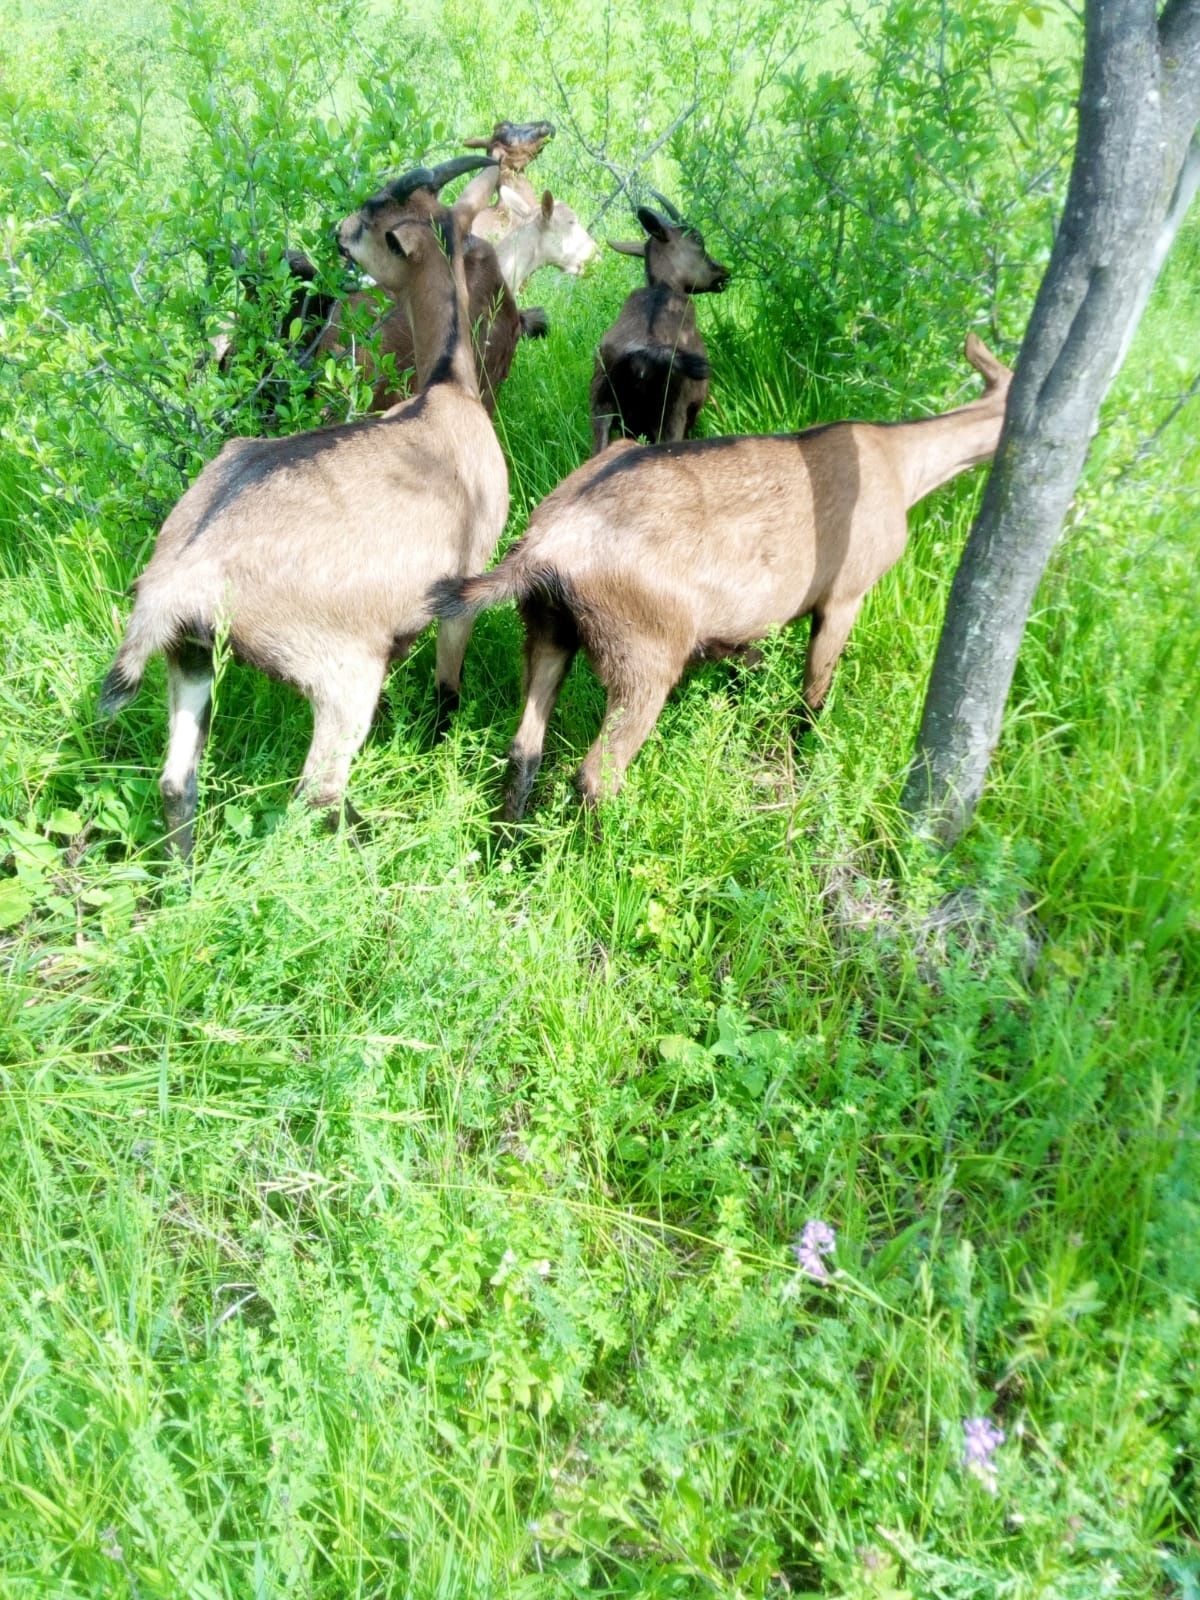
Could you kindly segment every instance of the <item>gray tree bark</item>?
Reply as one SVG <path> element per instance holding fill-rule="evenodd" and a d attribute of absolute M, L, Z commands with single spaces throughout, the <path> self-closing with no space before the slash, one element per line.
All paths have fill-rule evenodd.
<path fill-rule="evenodd" d="M 1021 640 L 1036 590 L 1074 494 L 1102 400 L 1126 350 L 1200 175 L 1200 0 L 1170 0 L 1158 18 L 1153 0 L 1087 0 L 1076 150 L 1063 217 L 1020 352 L 1000 443 L 980 510 L 954 580 L 902 802 L 917 832 L 950 844 L 970 821 L 996 744 Z"/>

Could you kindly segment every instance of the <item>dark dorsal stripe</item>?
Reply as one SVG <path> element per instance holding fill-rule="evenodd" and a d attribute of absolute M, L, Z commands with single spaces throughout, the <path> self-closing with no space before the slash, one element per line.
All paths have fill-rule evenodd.
<path fill-rule="evenodd" d="M 456 228 L 453 218 L 448 215 L 433 218 L 431 225 L 433 231 L 445 256 L 451 272 L 451 314 L 446 340 L 426 382 L 425 388 L 454 380 L 453 364 L 456 347 L 460 338 L 460 324 L 457 285 L 454 280 L 455 259 L 458 253 L 458 242 Z"/>

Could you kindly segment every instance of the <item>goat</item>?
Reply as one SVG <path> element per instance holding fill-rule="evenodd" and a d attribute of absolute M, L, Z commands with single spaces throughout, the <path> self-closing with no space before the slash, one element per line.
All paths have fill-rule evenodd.
<path fill-rule="evenodd" d="M 519 310 L 514 297 L 530 274 L 545 264 L 576 275 L 597 248 L 568 205 L 556 202 L 547 190 L 538 209 L 494 248 L 472 235 L 467 242 L 464 259 L 471 326 L 482 398 L 489 413 L 494 412 L 498 391 L 510 371 L 519 339 L 543 337 L 548 327 L 545 313 L 539 306 Z M 412 331 L 402 306 L 380 289 L 355 291 L 340 303 L 314 295 L 307 303 L 319 308 L 317 321 L 301 312 L 305 288 L 297 288 L 285 327 L 300 315 L 304 326 L 296 345 L 306 363 L 319 356 L 349 353 L 372 385 L 371 410 L 385 410 L 402 398 L 401 376 L 413 367 Z M 286 258 L 294 275 L 305 285 L 316 279 L 316 267 L 301 252 L 289 251 Z M 366 321 L 377 340 L 361 340 L 351 330 Z M 525 217 L 525 201 L 507 190 L 510 208 Z M 222 330 L 222 365 L 232 341 L 228 330 Z M 482 196 L 491 195 L 490 181 L 485 173 Z M 460 199 L 468 205 L 471 184 Z"/>
<path fill-rule="evenodd" d="M 297 320 L 308 332 L 307 345 L 315 341 L 316 331 L 326 325 L 337 304 L 336 296 L 316 287 L 319 276 L 317 267 L 303 251 L 289 249 L 283 252 L 289 275 L 294 282 L 290 287 L 286 310 L 280 322 L 281 330 L 289 330 Z M 269 266 L 266 256 L 260 256 L 257 269 L 252 268 L 244 250 L 235 245 L 232 250 L 232 264 L 246 303 L 255 305 L 259 299 L 261 278 Z M 210 357 L 222 372 L 229 370 L 236 346 L 236 322 L 230 317 L 221 323 L 218 333 L 209 339 Z"/>
<path fill-rule="evenodd" d="M 500 269 L 512 293 L 516 295 L 534 272 L 544 266 L 553 266 L 571 276 L 578 276 L 597 251 L 595 242 L 583 227 L 572 208 L 545 190 L 540 200 L 531 205 L 516 190 L 501 185 L 500 195 L 516 225 L 494 245 Z"/>
<path fill-rule="evenodd" d="M 534 271 L 544 265 L 552 265 L 576 276 L 598 248 L 571 208 L 544 190 L 540 199 L 523 170 L 556 132 L 552 124 L 545 121 L 525 124 L 497 123 L 490 137 L 465 141 L 469 148 L 484 148 L 497 164 L 494 202 L 488 174 L 482 174 L 468 185 L 463 197 L 480 202 L 472 232 L 494 244 L 506 281 L 515 296 Z"/>
<path fill-rule="evenodd" d="M 406 308 L 380 284 L 380 289 L 355 291 L 333 313 L 314 343 L 316 355 L 339 354 L 348 349 L 372 387 L 371 411 L 383 411 L 395 405 L 404 395 L 402 375 L 414 366 L 414 333 Z M 502 273 L 495 250 L 487 243 L 470 235 L 464 243 L 463 261 L 468 297 L 468 320 L 470 325 L 481 397 L 489 415 L 494 413 L 498 390 L 509 373 L 520 338 L 543 336 L 547 330 L 545 314 L 539 307 L 520 311 Z M 379 334 L 376 346 L 347 335 L 347 326 L 359 321 L 360 307 L 375 308 L 377 315 L 372 332 Z"/>
<path fill-rule="evenodd" d="M 653 728 L 667 696 L 689 661 L 735 654 L 776 626 L 812 614 L 802 696 L 809 713 L 817 713 L 866 592 L 904 553 L 908 508 L 959 473 L 995 455 L 1012 373 L 971 333 L 965 343 L 966 360 L 984 377 L 985 393 L 974 402 L 941 415 L 893 424 L 837 422 L 791 434 L 717 438 L 639 447 L 625 442 L 578 468 L 536 508 L 524 536 L 491 573 L 441 581 L 430 598 L 437 615 L 458 620 L 505 599 L 516 597 L 525 627 L 525 704 L 510 756 L 504 815 L 511 822 L 522 817 L 542 755 L 547 724 L 572 657 L 582 646 L 607 692 L 606 716 L 576 780 L 583 799 L 592 804 L 618 790 L 627 767 Z"/>
<path fill-rule="evenodd" d="M 555 133 L 554 124 L 544 121 L 521 124 L 503 121 L 496 123 L 490 136 L 463 141 L 468 149 L 484 149 L 499 168 L 495 190 L 486 189 L 486 177 L 473 180 L 464 191 L 463 198 L 480 205 L 471 228 L 473 233 L 495 245 L 516 227 L 518 222 L 512 211 L 510 196 L 514 195 L 531 211 L 537 204 L 537 195 L 523 171 Z"/>
<path fill-rule="evenodd" d="M 645 206 L 636 214 L 648 237 L 636 242 L 609 242 L 616 251 L 645 258 L 646 286 L 629 294 L 616 321 L 603 337 L 597 353 L 590 395 L 594 456 L 604 451 L 616 430 L 627 438 L 678 441 L 690 433 L 709 392 L 709 368 L 705 344 L 697 328 L 692 294 L 723 291 L 730 272 L 707 255 L 701 234 L 686 225 L 669 202 L 663 201 L 672 215 L 672 222 Z"/>
<path fill-rule="evenodd" d="M 99 699 L 102 713 L 113 713 L 135 696 L 149 658 L 161 650 L 167 658 L 171 735 L 160 785 L 173 846 L 183 856 L 192 848 L 198 762 L 210 714 L 214 640 L 225 628 L 235 654 L 299 689 L 314 705 L 314 732 L 299 787 L 312 806 L 340 810 L 350 764 L 368 730 L 389 662 L 403 657 L 432 616 L 426 596 L 434 579 L 475 569 L 490 556 L 508 515 L 507 469 L 490 420 L 482 406 L 469 343 L 463 253 L 472 212 L 437 201 L 442 184 L 480 161 L 466 156 L 431 170 L 419 168 L 372 197 L 338 227 L 339 248 L 405 303 L 414 330 L 420 394 L 379 417 L 277 439 L 233 439 L 203 470 L 165 520 L 151 559 L 138 580 L 134 610 Z M 436 681 L 443 711 L 456 702 L 470 619 L 460 619 L 438 629 Z"/>
<path fill-rule="evenodd" d="M 576 276 L 597 249 L 571 208 L 545 191 L 539 200 L 522 171 L 555 132 L 551 123 L 516 124 L 502 121 L 489 139 L 466 141 L 471 148 L 489 148 L 489 162 L 461 194 L 459 203 L 477 208 L 465 261 L 470 311 L 482 397 L 489 412 L 494 411 L 498 390 L 509 372 L 519 338 L 541 338 L 549 329 L 541 307 L 518 310 L 514 299 L 533 272 L 548 264 Z M 380 293 L 356 291 L 341 304 L 302 287 L 317 280 L 317 269 L 303 252 L 285 253 L 291 272 L 300 282 L 281 328 L 288 330 L 299 316 L 303 331 L 293 345 L 304 365 L 318 356 L 350 352 L 372 383 L 372 410 L 385 410 L 403 397 L 398 378 L 413 366 L 412 335 L 402 308 Z M 232 325 L 226 325 L 210 344 L 222 370 L 228 366 L 234 343 Z M 346 330 L 366 321 L 379 340 L 365 343 Z M 249 284 L 246 299 L 256 298 L 255 285 Z M 500 206 L 490 203 L 499 190 Z"/>

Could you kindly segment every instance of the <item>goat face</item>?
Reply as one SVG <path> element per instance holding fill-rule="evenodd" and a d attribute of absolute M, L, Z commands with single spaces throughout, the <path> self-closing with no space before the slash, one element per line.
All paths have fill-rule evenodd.
<path fill-rule="evenodd" d="M 519 174 L 555 133 L 555 126 L 547 120 L 521 124 L 505 121 L 496 124 L 490 137 L 465 140 L 466 148 L 486 149 L 491 157 L 499 162 L 505 175 Z"/>
<path fill-rule="evenodd" d="M 723 292 L 730 275 L 729 270 L 708 255 L 700 232 L 679 219 L 674 223 L 647 207 L 638 207 L 637 216 L 648 237 L 635 243 L 612 242 L 612 247 L 622 253 L 645 257 L 647 281 L 689 295 L 708 292 Z"/>
<path fill-rule="evenodd" d="M 432 170 L 421 167 L 395 180 L 369 198 L 336 228 L 337 248 L 386 289 L 398 291 L 407 279 L 402 263 L 423 246 L 405 225 L 426 223 L 447 214 L 438 197 L 441 187 L 454 177 L 494 164 L 486 158 L 461 157 L 442 163 Z M 469 222 L 465 200 L 459 211 L 464 221 Z M 446 254 L 452 241 L 443 239 Z"/>
<path fill-rule="evenodd" d="M 411 201 L 402 207 L 384 192 L 371 198 L 355 213 L 345 219 L 337 229 L 338 247 L 380 286 L 394 295 L 400 295 L 408 283 L 412 268 L 423 260 L 428 251 L 437 250 L 444 256 L 449 254 L 448 241 L 442 238 L 430 219 L 414 216 Z M 441 221 L 446 225 L 449 215 L 443 211 Z M 434 201 L 432 208 L 435 212 L 439 209 Z"/>
<path fill-rule="evenodd" d="M 549 189 L 543 192 L 540 204 L 536 209 L 514 188 L 502 184 L 498 198 L 521 227 L 535 221 L 538 232 L 537 264 L 553 266 L 572 276 L 580 275 L 588 261 L 597 253 L 597 245 L 581 224 L 572 208 L 562 201 L 556 201 Z"/>
<path fill-rule="evenodd" d="M 548 189 L 543 193 L 538 223 L 549 262 L 571 276 L 579 276 L 588 262 L 597 252 L 597 245 L 579 221 L 573 209 L 562 201 L 555 201 Z"/>

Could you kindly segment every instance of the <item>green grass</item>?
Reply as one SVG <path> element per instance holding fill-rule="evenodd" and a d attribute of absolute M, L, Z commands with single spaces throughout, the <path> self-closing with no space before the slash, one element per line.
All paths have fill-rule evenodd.
<path fill-rule="evenodd" d="M 123 593 L 156 529 L 154 499 L 172 480 L 165 453 L 71 456 L 68 417 L 42 424 L 40 465 L 21 411 L 76 392 L 47 358 L 45 389 L 0 384 L 8 449 L 0 459 L 0 820 L 6 892 L 29 907 L 0 937 L 0 1595 L 19 1597 L 717 1596 L 1192 1597 L 1200 1577 L 1197 1478 L 1200 1245 L 1197 970 L 1196 402 L 1129 466 L 1192 375 L 1181 357 L 1200 324 L 1195 226 L 1180 239 L 1118 386 L 1030 626 L 991 782 L 975 827 L 953 858 L 934 864 L 906 844 L 895 809 L 951 575 L 983 484 L 973 473 L 919 508 L 908 554 L 868 599 L 817 732 L 794 744 L 804 631 L 770 640 L 758 671 L 704 667 L 679 687 L 596 839 L 574 808 L 568 781 L 597 726 L 602 696 L 582 661 L 566 684 L 524 843 L 505 857 L 488 851 L 488 820 L 519 705 L 519 624 L 504 610 L 480 619 L 454 732 L 431 754 L 432 640 L 399 669 L 350 785 L 370 836 L 328 836 L 288 799 L 308 741 L 304 703 L 245 668 L 224 672 L 207 756 L 195 874 L 162 865 L 156 781 L 165 730 L 161 668 L 116 725 L 97 726 L 93 701 L 128 605 Z M 514 535 L 535 503 L 586 454 L 590 352 L 631 281 L 629 264 L 610 256 L 581 284 L 536 280 L 552 336 L 521 350 L 497 419 L 512 474 Z M 708 430 L 769 429 L 851 414 L 896 415 L 895 370 L 829 364 L 757 284 L 700 308 L 720 383 Z M 914 355 L 914 403 L 934 408 L 971 392 L 958 355 L 968 310 Z M 995 1496 L 962 1469 L 962 1419 L 985 1413 L 1006 1429 Z M 799 1274 L 791 1246 L 811 1216 L 838 1230 L 827 1287 Z M 104 414 L 119 439 L 155 439 L 117 409 Z"/>

